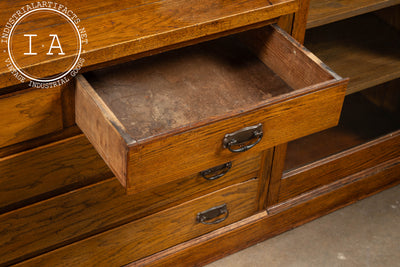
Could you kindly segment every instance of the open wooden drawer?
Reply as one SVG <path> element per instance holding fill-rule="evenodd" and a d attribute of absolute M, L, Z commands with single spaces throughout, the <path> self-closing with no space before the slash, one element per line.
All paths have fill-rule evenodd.
<path fill-rule="evenodd" d="M 258 152 L 274 146 L 337 125 L 348 79 L 343 79 L 332 72 L 317 58 L 277 26 L 271 26 L 241 35 L 241 39 L 250 44 L 254 53 L 249 50 L 234 37 L 228 37 L 146 58 L 121 65 L 88 73 L 77 78 L 76 101 L 76 122 L 125 187 L 128 193 L 139 192 L 224 163 L 239 157 L 244 153 Z"/>

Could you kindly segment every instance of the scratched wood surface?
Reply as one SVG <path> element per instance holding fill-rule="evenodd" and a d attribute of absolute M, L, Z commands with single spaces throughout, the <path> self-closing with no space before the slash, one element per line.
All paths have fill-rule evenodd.
<path fill-rule="evenodd" d="M 24 90 L 18 93 L 13 93 L 1 96 L 0 97 L 0 148 L 11 145 L 60 130 L 63 128 L 63 120 L 61 102 L 61 90 L 59 87 L 46 90 L 36 89 L 30 89 Z"/>
<path fill-rule="evenodd" d="M 197 266 L 201 266 L 253 245 L 324 215 L 388 188 L 392 187 L 400 183 L 398 174 L 400 170 L 399 158 L 370 169 L 366 172 L 361 172 L 333 183 L 329 186 L 320 188 L 303 195 L 299 198 L 292 199 L 283 204 L 272 207 L 267 212 L 263 212 L 200 237 L 178 245 L 145 258 L 131 263 L 128 267 L 147 266 Z"/>
<path fill-rule="evenodd" d="M 150 137 L 162 135 L 188 125 L 194 125 L 201 121 L 207 120 L 240 110 L 244 110 L 252 106 L 256 106 L 271 98 L 295 91 L 269 68 L 236 40 L 229 37 L 203 44 L 180 49 L 128 63 L 87 73 L 85 77 L 89 83 L 123 125 L 131 137 L 137 141 L 144 141 Z"/>
<path fill-rule="evenodd" d="M 236 1 L 210 0 L 202 1 L 172 0 L 120 1 L 116 2 L 110 0 L 99 3 L 95 2 L 73 0 L 68 2 L 67 8 L 77 15 L 80 21 L 77 25 L 86 30 L 88 43 L 84 45 L 82 56 L 85 60 L 85 67 L 92 66 L 105 62 L 122 58 L 188 41 L 218 34 L 223 35 L 232 30 L 249 27 L 259 27 L 259 24 L 286 14 L 295 12 L 298 8 L 296 0 L 275 0 L 265 1 L 261 0 L 251 1 L 244 0 Z M 75 49 L 76 37 L 72 34 L 74 29 L 68 28 L 66 19 L 62 19 L 58 16 L 48 12 L 44 15 L 36 14 L 17 27 L 19 33 L 14 42 L 16 48 L 13 52 L 16 60 L 20 62 L 23 69 L 42 77 L 46 77 L 62 72 L 76 55 Z M 51 42 L 48 35 L 55 32 L 70 32 L 64 40 L 70 47 L 65 55 L 52 57 L 46 56 L 46 53 L 38 53 L 34 59 L 23 55 L 26 51 L 27 38 L 22 37 L 27 32 L 38 35 L 32 41 L 32 51 L 45 51 L 42 46 Z M 5 24 L 9 18 L 19 9 L 32 1 L 18 0 L 20 1 L 0 1 L 0 16 Z M 2 88 L 20 83 L 12 75 L 4 63 L 0 67 L 0 81 Z M 1 50 L 0 61 L 4 62 L 8 55 Z M 64 6 L 59 10 L 64 10 Z"/>
<path fill-rule="evenodd" d="M 107 178 L 112 176 L 111 172 L 95 150 L 83 135 L 79 135 L 70 138 L 6 157 L 0 158 L 0 213 L 1 213 L 39 201 Z"/>
<path fill-rule="evenodd" d="M 62 247 L 21 263 L 22 266 L 53 266 L 61 263 L 67 266 L 120 266 L 152 254 L 172 246 L 209 232 L 255 214 L 257 210 L 257 203 L 256 199 L 258 182 L 256 178 L 231 186 L 225 188 L 162 211 L 98 234 L 67 246 Z M 228 217 L 220 223 L 208 225 L 196 222 L 196 214 L 203 211 L 226 203 L 229 213 Z"/>
<path fill-rule="evenodd" d="M 205 180 L 199 173 L 184 177 L 172 183 L 161 186 L 149 191 L 127 196 L 115 177 L 95 184 L 80 188 L 65 194 L 61 194 L 47 200 L 35 203 L 24 208 L 11 211 L 0 216 L 0 220 L 3 224 L 6 233 L 0 242 L 0 264 L 17 261 L 27 257 L 27 255 L 37 255 L 76 241 L 95 234 L 143 217 L 215 191 L 257 177 L 257 171 L 260 167 L 261 154 L 242 158 L 232 162 L 232 168 L 227 174 L 219 179 L 211 181 Z M 254 191 L 254 200 L 257 195 Z"/>

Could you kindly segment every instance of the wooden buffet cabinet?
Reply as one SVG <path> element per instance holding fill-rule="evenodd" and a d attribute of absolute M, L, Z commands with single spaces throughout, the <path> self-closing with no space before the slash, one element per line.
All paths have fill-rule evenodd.
<path fill-rule="evenodd" d="M 0 241 L 0 265 L 37 266 L 189 266 L 205 264 L 300 225 L 400 182 L 400 34 L 400 1 L 277 0 L 231 1 L 213 0 L 197 1 L 177 0 L 88 3 L 68 0 L 69 7 L 79 15 L 88 35 L 89 44 L 82 54 L 86 64 L 78 77 L 65 85 L 48 89 L 36 89 L 20 83 L 5 66 L 0 66 Z M 44 77 L 57 74 L 68 58 L 63 58 L 25 66 Z M 16 9 L 29 1 L 1 2 L 1 18 L 11 16 Z M 51 28 L 42 26 L 39 18 L 35 31 L 47 34 Z"/>

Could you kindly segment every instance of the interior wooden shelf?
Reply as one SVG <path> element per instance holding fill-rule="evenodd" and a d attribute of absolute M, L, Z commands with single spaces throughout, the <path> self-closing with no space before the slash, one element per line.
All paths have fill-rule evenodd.
<path fill-rule="evenodd" d="M 398 4 L 400 4 L 400 0 L 311 0 L 307 23 L 307 28 L 311 28 L 323 25 L 348 18 L 359 15 L 378 10 L 383 8 L 392 6 Z"/>
<path fill-rule="evenodd" d="M 392 113 L 378 107 L 371 102 L 360 92 L 346 97 L 340 121 L 338 126 L 293 141 L 288 144 L 285 166 L 285 171 L 294 169 L 346 150 L 377 138 L 384 135 L 400 129 L 400 113 Z"/>
<path fill-rule="evenodd" d="M 357 17 L 338 22 L 312 29 L 307 31 L 305 46 L 308 48 L 337 73 L 343 77 L 350 77 L 350 82 L 346 94 L 350 94 L 400 77 L 400 37 L 399 33 L 375 16 L 371 14 L 366 14 Z"/>

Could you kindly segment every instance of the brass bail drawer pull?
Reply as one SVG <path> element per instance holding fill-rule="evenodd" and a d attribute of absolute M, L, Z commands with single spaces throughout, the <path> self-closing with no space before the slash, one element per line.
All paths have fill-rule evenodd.
<path fill-rule="evenodd" d="M 256 125 L 243 128 L 233 133 L 226 134 L 223 140 L 223 144 L 224 148 L 228 148 L 232 152 L 243 152 L 248 150 L 258 144 L 261 140 L 263 136 L 263 131 L 261 122 Z M 257 139 L 252 143 L 249 142 L 254 139 Z"/>
<path fill-rule="evenodd" d="M 196 222 L 201 223 L 208 225 L 217 224 L 223 221 L 228 217 L 229 213 L 226 204 L 222 204 L 224 205 L 217 206 L 202 212 L 198 213 L 196 217 Z M 214 218 L 218 218 L 219 217 L 224 214 L 225 214 L 225 216 L 221 218 L 217 219 Z M 211 222 L 211 220 L 215 219 L 216 220 L 212 221 Z"/>
<path fill-rule="evenodd" d="M 215 180 L 223 176 L 231 169 L 232 165 L 231 161 L 226 163 L 212 168 L 200 172 L 201 175 L 204 179 L 209 180 Z M 212 176 L 210 178 L 210 175 L 214 175 Z"/>

